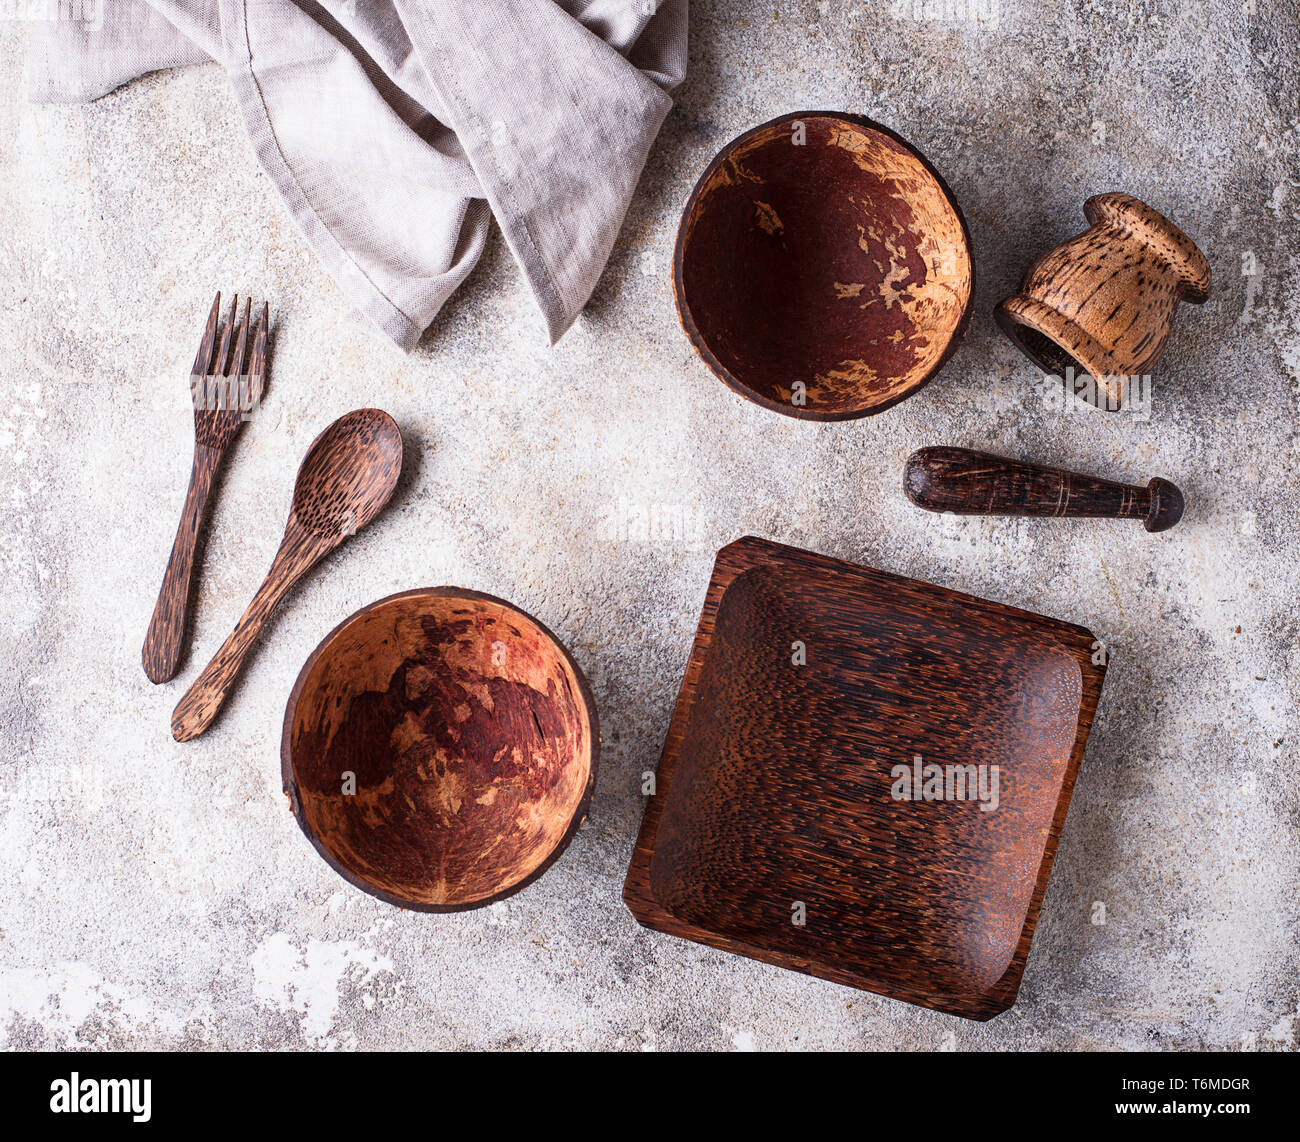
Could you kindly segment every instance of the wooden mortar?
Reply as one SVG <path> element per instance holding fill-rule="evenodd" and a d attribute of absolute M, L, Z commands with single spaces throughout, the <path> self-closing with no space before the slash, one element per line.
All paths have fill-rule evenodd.
<path fill-rule="evenodd" d="M 1131 195 L 1115 192 L 1089 197 L 1083 208 L 1091 228 L 1041 256 L 1027 272 L 1019 293 L 999 303 L 995 311 L 996 320 L 1013 342 L 1046 373 L 1064 377 L 1071 368 L 1076 376 L 1090 375 L 1098 384 L 1097 405 L 1114 411 L 1123 405 L 1131 378 L 1145 376 L 1163 353 L 1179 300 L 1201 304 L 1208 296 L 1211 277 L 1208 261 L 1190 238 L 1164 216 Z"/>

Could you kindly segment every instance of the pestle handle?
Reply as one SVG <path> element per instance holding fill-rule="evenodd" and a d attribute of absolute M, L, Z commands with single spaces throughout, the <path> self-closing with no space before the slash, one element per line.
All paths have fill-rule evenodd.
<path fill-rule="evenodd" d="M 927 447 L 912 453 L 904 469 L 904 492 L 913 504 L 928 510 L 961 514 L 1140 519 L 1149 532 L 1163 531 L 1177 524 L 1183 513 L 1183 497 L 1175 484 L 1154 477 L 1145 488 L 1104 480 L 1058 468 L 1036 465 L 963 448 Z"/>

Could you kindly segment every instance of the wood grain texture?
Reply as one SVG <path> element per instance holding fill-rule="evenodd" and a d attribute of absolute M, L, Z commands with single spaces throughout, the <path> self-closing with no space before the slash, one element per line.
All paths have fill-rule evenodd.
<path fill-rule="evenodd" d="M 1072 625 L 919 582 L 747 537 L 720 550 L 624 889 L 624 901 L 643 925 L 735 953 L 970 1018 L 988 1019 L 1013 1004 L 1104 677 L 1104 666 L 1093 663 L 1093 635 Z M 999 767 L 1000 804 L 989 812 L 976 800 L 897 800 L 894 766 L 911 766 L 918 755 L 926 765 Z M 806 662 L 794 662 L 795 643 L 803 644 Z M 804 924 L 793 923 L 797 903 L 805 908 Z"/>
<path fill-rule="evenodd" d="M 1028 270 L 1019 292 L 996 306 L 995 318 L 1013 342 L 1049 375 L 1064 376 L 1069 368 L 1078 376 L 1093 376 L 1102 390 L 1097 404 L 1112 410 L 1122 407 L 1130 379 L 1147 375 L 1164 352 L 1179 301 L 1201 303 L 1208 297 L 1211 282 L 1210 265 L 1195 243 L 1167 218 L 1131 195 L 1113 192 L 1090 197 L 1083 208 L 1091 228 L 1044 254 Z"/>
<path fill-rule="evenodd" d="M 906 461 L 903 479 L 904 492 L 913 504 L 930 511 L 960 514 L 1139 519 L 1150 533 L 1172 528 L 1182 517 L 1185 502 L 1179 488 L 1158 476 L 1142 487 L 1104 480 L 1059 468 L 1037 465 L 963 448 L 936 446 L 917 450 Z"/>
<path fill-rule="evenodd" d="M 202 734 L 214 720 L 257 637 L 282 598 L 302 576 L 326 554 L 374 519 L 392 496 L 401 469 L 402 447 L 400 432 L 391 417 L 377 408 L 352 411 L 331 424 L 313 441 L 298 471 L 290 514 L 280 547 L 264 580 L 228 638 L 176 706 L 170 724 L 176 741 L 188 741 Z"/>
<path fill-rule="evenodd" d="M 840 420 L 880 413 L 918 390 L 936 374 L 956 347 L 968 323 L 975 284 L 969 234 L 950 189 L 923 156 L 892 131 L 861 116 L 811 111 L 782 116 L 740 135 L 710 163 L 687 201 L 674 250 L 674 291 L 682 326 L 703 360 L 731 389 L 766 407 L 801 419 Z"/>
<path fill-rule="evenodd" d="M 482 907 L 515 893 L 541 875 L 563 852 L 587 813 L 599 763 L 600 742 L 596 707 L 584 676 L 564 646 L 540 622 L 503 600 L 472 591 L 443 587 L 418 589 L 387 597 L 360 610 L 326 636 L 304 665 L 286 707 L 281 750 L 284 787 L 296 819 L 320 855 L 350 883 L 390 903 L 423 911 L 450 912 Z"/>
<path fill-rule="evenodd" d="M 157 685 L 172 679 L 178 670 L 189 621 L 189 611 L 194 585 L 193 571 L 198 542 L 206 523 L 209 498 L 225 452 L 211 449 L 196 442 L 190 479 L 178 527 L 142 650 L 142 663 L 145 675 Z"/>
<path fill-rule="evenodd" d="M 190 376 L 195 438 L 191 475 L 177 531 L 142 650 L 142 664 L 147 677 L 156 684 L 172 679 L 180 666 L 193 590 L 196 551 L 206 524 L 210 502 L 225 455 L 254 407 L 262 400 L 270 306 L 265 305 L 258 320 L 250 329 L 251 302 L 246 302 L 244 317 L 238 318 L 238 296 L 234 297 L 229 318 L 218 336 L 221 301 L 220 292 L 214 299 Z"/>

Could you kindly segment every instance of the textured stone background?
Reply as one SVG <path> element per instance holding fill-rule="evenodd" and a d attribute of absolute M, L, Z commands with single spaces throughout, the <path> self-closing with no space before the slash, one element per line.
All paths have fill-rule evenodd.
<path fill-rule="evenodd" d="M 1298 19 L 1290 0 L 1012 0 L 938 4 L 696 0 L 689 77 L 654 152 L 609 268 L 583 318 L 554 350 L 500 239 L 410 359 L 351 321 L 255 163 L 218 67 L 148 77 L 89 107 L 28 107 L 21 92 L 25 29 L 0 29 L 0 615 L 0 1045 L 12 1047 L 1223 1048 L 1295 1050 L 1299 1025 L 1296 901 L 1300 896 L 1295 687 L 1300 678 L 1295 480 L 1300 353 Z M 1111 644 L 1112 666 L 1016 1008 L 979 1026 L 640 930 L 618 897 L 642 808 L 640 773 L 656 763 L 716 547 L 750 532 L 1086 624 Z M 357 606 L 397 589 L 443 582 L 505 595 L 552 626 L 591 675 L 605 731 L 603 767 L 589 822 L 545 879 L 493 909 L 443 918 L 403 913 L 350 889 L 319 860 L 292 821 L 279 788 L 278 727 L 292 678 L 321 635 Z M 882 120 L 919 145 L 951 182 L 972 227 L 980 288 L 968 340 L 924 392 L 878 418 L 840 425 L 802 424 L 747 404 L 706 373 L 676 326 L 667 271 L 678 212 L 692 181 L 717 147 L 756 121 L 803 107 L 848 108 Z M 1153 415 L 1048 412 L 1031 366 L 997 332 L 990 314 L 1035 254 L 1082 228 L 1082 199 L 1104 189 L 1127 189 L 1174 217 L 1211 256 L 1216 289 L 1204 308 L 1185 307 L 1155 384 Z M 406 431 L 411 468 L 390 511 L 313 573 L 284 609 L 218 727 L 185 748 L 167 734 L 173 703 L 235 620 L 277 546 L 298 457 L 317 430 L 346 409 L 373 402 L 391 411 Z M 235 448 L 213 520 L 189 665 L 172 685 L 151 687 L 138 658 L 187 477 L 192 433 L 184 377 L 214 288 L 270 297 L 279 320 L 269 400 Z M 1188 493 L 1186 522 L 1164 536 L 1122 523 L 946 522 L 906 504 L 898 480 L 908 451 L 936 441 L 977 446 L 1136 480 L 1163 473 Z"/>

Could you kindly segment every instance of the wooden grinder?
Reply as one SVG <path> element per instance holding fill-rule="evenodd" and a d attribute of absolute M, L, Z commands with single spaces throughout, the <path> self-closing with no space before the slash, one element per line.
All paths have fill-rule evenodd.
<path fill-rule="evenodd" d="M 994 313 L 999 324 L 1015 344 L 1049 375 L 1089 375 L 1097 382 L 1097 405 L 1114 411 L 1123 404 L 1130 379 L 1146 375 L 1162 355 L 1179 301 L 1202 303 L 1209 295 L 1211 267 L 1192 240 L 1164 216 L 1127 193 L 1107 193 L 1088 198 L 1083 210 L 1092 228 L 1041 256 L 1028 271 L 1018 294 L 999 303 Z"/>

